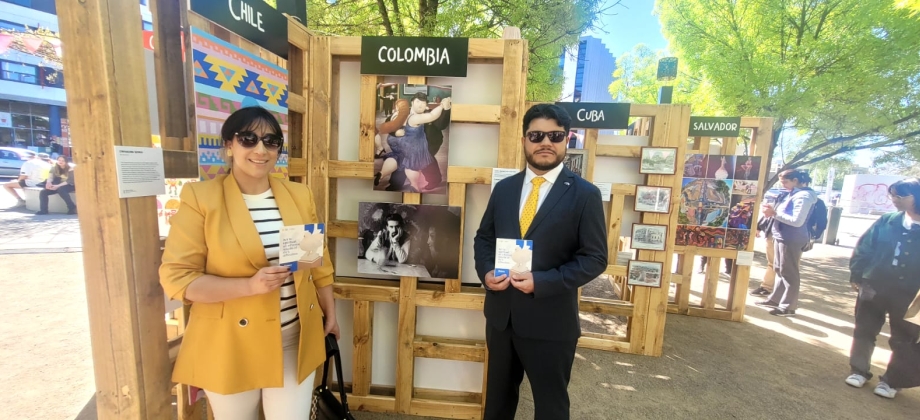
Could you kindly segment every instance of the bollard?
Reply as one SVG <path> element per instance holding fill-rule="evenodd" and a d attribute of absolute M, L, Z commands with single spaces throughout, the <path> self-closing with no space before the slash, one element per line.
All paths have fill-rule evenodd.
<path fill-rule="evenodd" d="M 842 215 L 843 207 L 830 207 L 828 210 L 828 225 L 824 235 L 823 243 L 826 244 L 836 245 L 838 231 Z"/>

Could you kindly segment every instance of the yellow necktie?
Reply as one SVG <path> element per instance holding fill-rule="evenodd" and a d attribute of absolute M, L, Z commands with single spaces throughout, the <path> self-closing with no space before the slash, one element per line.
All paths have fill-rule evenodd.
<path fill-rule="evenodd" d="M 534 184 L 522 211 L 520 223 L 522 239 L 526 233 L 530 226 L 536 214 L 538 204 L 540 187 L 546 180 L 542 177 L 534 177 L 531 182 Z"/>

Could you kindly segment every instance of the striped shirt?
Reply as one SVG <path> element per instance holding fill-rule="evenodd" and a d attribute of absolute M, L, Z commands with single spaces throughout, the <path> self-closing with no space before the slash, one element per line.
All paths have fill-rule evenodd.
<path fill-rule="evenodd" d="M 281 215 L 271 190 L 257 195 L 251 195 L 243 194 L 244 200 L 261 239 L 270 266 L 279 266 L 279 254 L 280 230 L 283 224 Z M 280 318 L 282 331 L 287 335 L 299 330 L 300 326 L 296 298 L 296 294 L 293 277 L 289 275 L 280 288 Z"/>

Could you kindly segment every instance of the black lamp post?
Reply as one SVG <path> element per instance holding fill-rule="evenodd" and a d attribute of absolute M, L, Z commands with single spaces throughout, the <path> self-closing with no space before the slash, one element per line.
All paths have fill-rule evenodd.
<path fill-rule="evenodd" d="M 657 74 L 657 80 L 660 82 L 667 82 L 675 80 L 677 76 L 678 61 L 678 57 L 666 57 L 659 60 Z M 673 90 L 673 86 L 668 85 L 664 85 L 659 88 L 658 103 L 661 104 L 670 104 L 672 100 Z"/>

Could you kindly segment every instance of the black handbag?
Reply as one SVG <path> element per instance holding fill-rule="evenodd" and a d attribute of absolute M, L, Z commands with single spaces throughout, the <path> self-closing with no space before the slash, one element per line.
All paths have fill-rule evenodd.
<path fill-rule="evenodd" d="M 344 380 L 341 361 L 341 355 L 334 334 L 328 334 L 325 339 L 326 353 L 327 357 L 324 363 L 322 382 L 313 392 L 313 396 L 311 414 L 310 420 L 355 420 L 348 407 L 346 395 L 344 388 Z M 339 390 L 339 400 L 335 395 L 327 385 L 329 368 L 330 368 L 330 359 L 334 360 Z"/>

